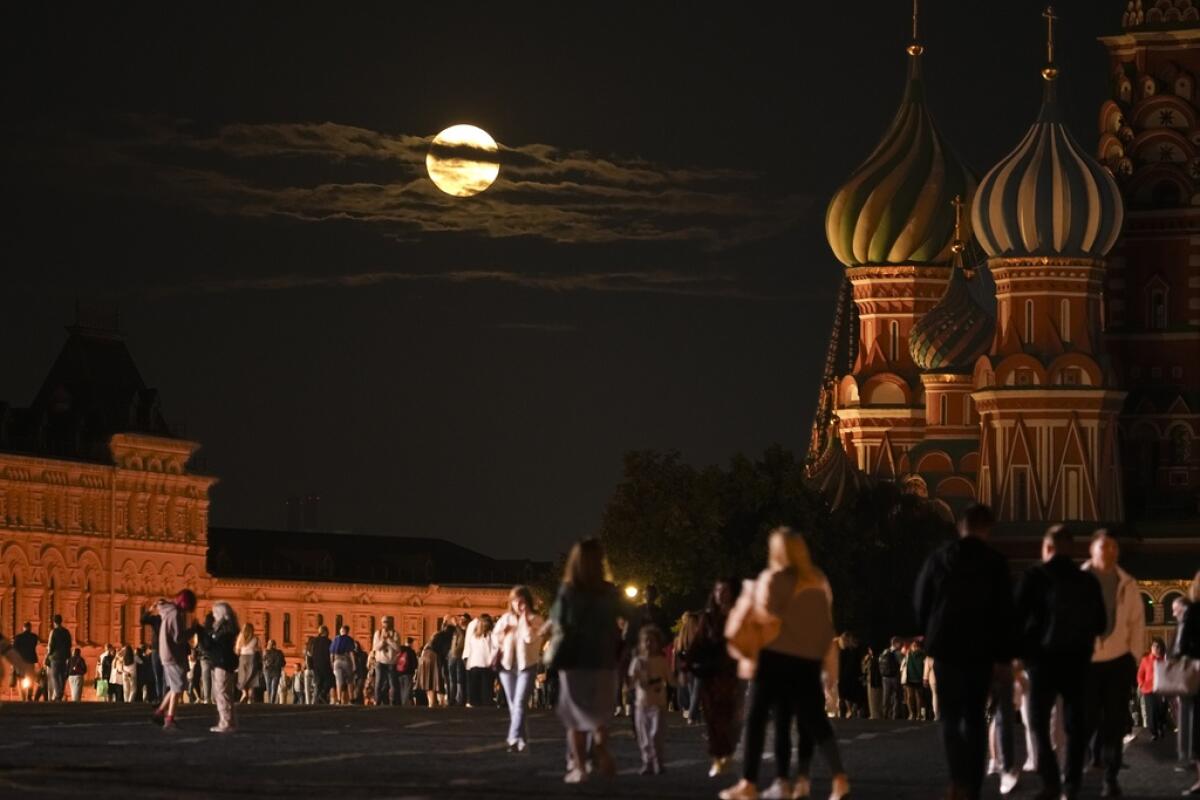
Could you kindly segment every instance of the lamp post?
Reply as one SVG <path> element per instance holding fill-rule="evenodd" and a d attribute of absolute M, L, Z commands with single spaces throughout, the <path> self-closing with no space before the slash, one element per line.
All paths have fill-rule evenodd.
<path fill-rule="evenodd" d="M 632 584 L 627 584 L 624 589 L 624 593 L 627 598 L 631 600 L 636 599 L 639 593 L 638 587 Z"/>

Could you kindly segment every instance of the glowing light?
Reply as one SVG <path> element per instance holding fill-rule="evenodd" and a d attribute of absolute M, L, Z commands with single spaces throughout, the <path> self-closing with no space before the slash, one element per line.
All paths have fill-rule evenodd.
<path fill-rule="evenodd" d="M 491 155 L 498 152 L 498 147 L 494 139 L 485 131 L 472 125 L 461 124 L 449 127 L 435 137 L 426 158 L 427 171 L 432 182 L 442 191 L 455 197 L 468 197 L 479 193 L 491 186 L 498 176 L 500 165 Z"/>
<path fill-rule="evenodd" d="M 639 590 L 636 586 L 632 585 L 627 585 L 624 590 L 625 595 L 630 599 L 634 599 L 639 595 Z"/>
<path fill-rule="evenodd" d="M 23 689 L 27 690 L 32 687 L 32 680 L 28 677 L 24 677 L 21 683 Z"/>

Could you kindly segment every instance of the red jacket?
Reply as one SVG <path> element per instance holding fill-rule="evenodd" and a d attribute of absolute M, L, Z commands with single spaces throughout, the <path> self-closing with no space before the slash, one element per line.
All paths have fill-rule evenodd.
<path fill-rule="evenodd" d="M 1154 687 L 1154 666 L 1157 661 L 1161 661 L 1162 658 L 1153 656 L 1153 653 L 1147 653 L 1142 659 L 1140 663 L 1137 675 L 1137 682 L 1140 693 L 1145 694 L 1149 694 L 1153 693 Z"/>

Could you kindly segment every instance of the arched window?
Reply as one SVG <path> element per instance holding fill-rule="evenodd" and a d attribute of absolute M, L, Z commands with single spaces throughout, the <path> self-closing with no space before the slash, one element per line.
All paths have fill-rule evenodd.
<path fill-rule="evenodd" d="M 1064 298 L 1060 302 L 1060 334 L 1063 342 L 1071 342 L 1070 300 Z"/>
<path fill-rule="evenodd" d="M 19 606 L 18 597 L 18 587 L 16 574 L 11 577 L 11 585 L 9 609 L 10 613 L 9 630 L 15 632 L 19 631 L 18 624 L 18 610 Z"/>
<path fill-rule="evenodd" d="M 949 403 L 948 395 L 942 394 L 939 398 L 939 424 L 944 425 L 949 425 L 949 415 L 948 411 Z"/>
<path fill-rule="evenodd" d="M 1025 310 L 1024 329 L 1025 337 L 1025 344 L 1032 344 L 1034 337 L 1034 303 L 1032 299 L 1027 299 L 1024 304 Z"/>
<path fill-rule="evenodd" d="M 889 322 L 889 360 L 895 363 L 899 358 L 899 342 L 900 338 L 899 329 L 899 323 L 894 320 Z"/>
<path fill-rule="evenodd" d="M 1153 600 L 1148 593 L 1142 592 L 1141 597 L 1144 615 L 1144 619 L 1147 624 L 1154 624 L 1155 611 Z"/>
<path fill-rule="evenodd" d="M 1173 426 L 1169 433 L 1169 445 L 1170 461 L 1173 466 L 1182 466 L 1189 463 L 1191 456 L 1191 437 L 1188 430 L 1183 424 Z"/>
<path fill-rule="evenodd" d="M 335 629 L 339 634 L 343 625 L 343 616 L 339 613 L 335 618 Z"/>

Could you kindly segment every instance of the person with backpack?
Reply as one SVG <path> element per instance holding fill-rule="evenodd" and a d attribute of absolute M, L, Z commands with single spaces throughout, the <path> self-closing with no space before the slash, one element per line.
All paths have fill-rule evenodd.
<path fill-rule="evenodd" d="M 412 694 L 414 681 L 419 661 L 419 656 L 413 646 L 415 642 L 414 637 L 407 637 L 404 644 L 400 646 L 395 662 L 395 669 L 397 692 L 396 704 L 403 706 L 409 706 L 412 701 Z"/>
<path fill-rule="evenodd" d="M 893 637 L 890 642 L 890 646 L 879 656 L 878 663 L 882 686 L 883 719 L 897 720 L 901 718 L 901 688 L 900 673 L 902 645 L 901 640 L 897 637 Z"/>
<path fill-rule="evenodd" d="M 1019 579 L 1016 595 L 1018 644 L 1029 679 L 1031 729 L 1037 752 L 1036 762 L 1042 785 L 1041 797 L 1075 797 L 1079 792 L 1087 743 L 1084 686 L 1095 640 L 1105 630 L 1106 614 L 1100 585 L 1091 573 L 1080 570 L 1071 559 L 1072 537 L 1065 527 L 1058 525 L 1047 530 L 1042 542 L 1042 563 L 1029 568 Z M 1062 696 L 1067 738 L 1065 780 L 1063 785 L 1050 731 L 1051 714 L 1058 696 Z"/>
<path fill-rule="evenodd" d="M 399 635 L 394 626 L 394 617 L 387 615 L 382 618 L 382 627 L 374 632 L 372 644 L 372 650 L 375 660 L 375 702 L 377 706 L 397 703 L 396 693 L 397 685 L 395 666 L 400 649 Z"/>

